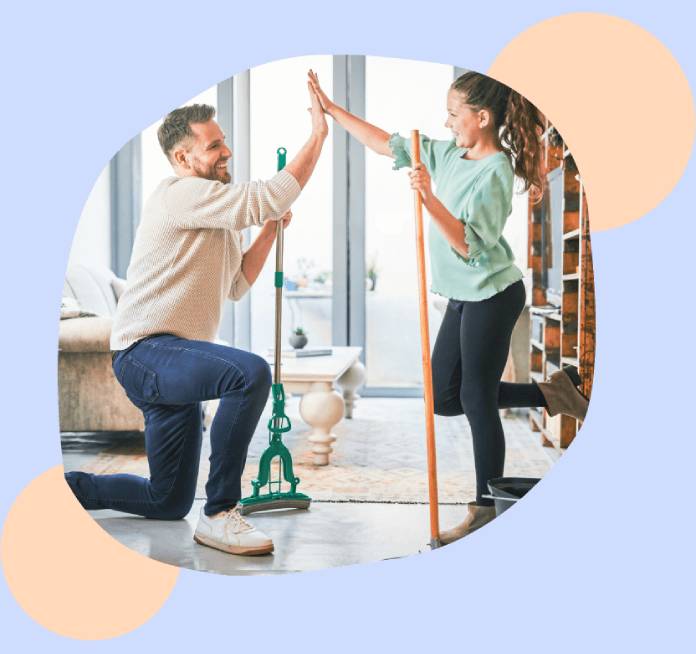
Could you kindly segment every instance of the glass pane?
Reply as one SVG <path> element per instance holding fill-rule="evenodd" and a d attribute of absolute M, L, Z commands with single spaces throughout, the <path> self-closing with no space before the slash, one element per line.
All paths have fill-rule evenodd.
<path fill-rule="evenodd" d="M 170 164 L 160 147 L 157 137 L 157 131 L 162 122 L 161 118 L 160 120 L 146 128 L 141 134 L 142 187 L 142 204 L 146 201 L 161 180 L 174 174 Z M 186 102 L 182 106 L 193 104 L 206 104 L 211 105 L 217 109 L 217 85 L 215 85 Z"/>
<path fill-rule="evenodd" d="M 391 160 L 366 150 L 366 260 L 369 291 L 366 295 L 366 366 L 368 386 L 415 387 L 422 385 L 413 195 L 408 183 L 407 170 L 393 171 Z M 453 66 L 377 57 L 366 57 L 366 119 L 390 133 L 397 132 L 408 138 L 413 128 L 435 139 L 451 139 L 451 132 L 443 126 L 446 119 L 446 95 L 453 78 Z M 429 304 L 431 348 L 436 335 L 445 301 L 431 294 Z M 425 235 L 429 218 L 424 210 Z"/>
<path fill-rule="evenodd" d="M 289 347 L 288 338 L 293 327 L 302 327 L 307 333 L 310 347 L 330 344 L 332 332 L 332 263 L 333 259 L 332 216 L 332 141 L 330 135 L 325 142 L 321 156 L 311 180 L 293 207 L 293 221 L 284 234 L 284 269 L 286 280 L 284 295 L 282 337 L 283 347 Z M 268 179 L 274 175 L 277 167 L 277 148 L 286 147 L 289 162 L 295 155 L 310 135 L 309 100 L 306 85 L 306 74 L 309 67 L 316 71 L 327 94 L 332 94 L 332 56 L 310 56 L 274 62 L 252 69 L 250 74 L 251 179 Z M 273 280 L 275 256 L 274 249 L 251 291 L 252 351 L 264 355 L 274 345 L 274 289 Z M 252 239 L 259 229 L 252 228 Z"/>

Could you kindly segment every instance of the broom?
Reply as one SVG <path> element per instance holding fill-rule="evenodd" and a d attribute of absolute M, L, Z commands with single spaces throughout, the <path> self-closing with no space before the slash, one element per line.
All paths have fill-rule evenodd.
<path fill-rule="evenodd" d="M 422 198 L 418 190 L 414 190 L 414 200 L 418 272 L 419 310 L 424 390 L 428 479 L 430 518 L 430 545 L 433 549 L 441 546 L 440 537 L 436 457 L 434 423 L 434 408 L 428 315 L 422 205 Z M 411 137 L 412 165 L 420 164 L 420 139 L 418 130 L 412 130 Z"/>

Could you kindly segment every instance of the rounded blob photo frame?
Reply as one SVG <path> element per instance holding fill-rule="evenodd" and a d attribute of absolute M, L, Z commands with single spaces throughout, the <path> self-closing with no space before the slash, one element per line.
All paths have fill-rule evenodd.
<path fill-rule="evenodd" d="M 383 304 L 393 307 L 375 326 L 393 318 L 398 328 L 390 327 L 393 336 L 373 346 L 372 362 L 383 356 L 386 364 L 371 371 L 369 349 L 364 352 L 368 361 L 363 368 L 359 353 L 334 379 L 311 381 L 311 387 L 298 380 L 296 390 L 288 392 L 287 404 L 293 424 L 302 426 L 305 431 L 294 440 L 287 435 L 296 464 L 295 470 L 307 489 L 311 480 L 316 510 L 298 514 L 302 509 L 281 515 L 252 516 L 248 521 L 265 525 L 278 524 L 276 542 L 288 543 L 288 551 L 301 532 L 301 521 L 306 520 L 308 537 L 302 548 L 286 559 L 287 569 L 275 571 L 258 557 L 236 570 L 225 569 L 226 553 L 212 549 L 200 558 L 189 556 L 192 551 L 204 551 L 205 545 L 194 545 L 192 537 L 196 521 L 151 521 L 152 527 L 143 526 L 147 520 L 108 513 L 104 519 L 85 511 L 65 481 L 64 472 L 87 463 L 92 474 L 146 474 L 148 470 L 140 436 L 132 434 L 116 444 L 96 437 L 85 439 L 79 434 L 111 431 L 106 428 L 64 429 L 62 460 L 60 450 L 42 459 L 52 463 L 27 474 L 23 468 L 14 488 L 8 488 L 8 500 L 2 538 L 2 559 L 10 610 L 21 616 L 10 629 L 23 636 L 40 626 L 36 641 L 58 643 L 56 649 L 70 646 L 71 639 L 94 641 L 119 638 L 130 639 L 132 648 L 144 648 L 159 640 L 172 637 L 172 627 L 185 616 L 196 617 L 196 611 L 206 611 L 206 620 L 224 620 L 229 608 L 222 601 L 233 587 L 232 609 L 235 615 L 253 614 L 253 603 L 276 593 L 290 597 L 293 592 L 317 623 L 316 633 L 326 638 L 331 632 L 334 612 L 348 616 L 350 610 L 365 618 L 365 629 L 378 629 L 375 615 L 395 628 L 389 632 L 394 642 L 422 644 L 422 632 L 412 632 L 406 624 L 397 630 L 398 617 L 408 611 L 406 577 L 410 588 L 426 589 L 433 583 L 445 588 L 449 579 L 466 574 L 472 588 L 488 588 L 491 579 L 532 583 L 532 577 L 521 571 L 524 556 L 538 550 L 537 534 L 546 534 L 548 548 L 563 543 L 561 530 L 568 536 L 578 528 L 572 517 L 587 516 L 584 502 L 601 495 L 601 489 L 585 489 L 583 502 L 567 490 L 574 484 L 578 487 L 590 461 L 598 478 L 609 473 L 609 466 L 620 446 L 627 452 L 627 440 L 606 446 L 604 459 L 594 457 L 601 448 L 596 441 L 604 426 L 611 423 L 607 397 L 615 388 L 609 349 L 622 338 L 609 319 L 619 308 L 621 291 L 615 287 L 606 259 L 622 251 L 618 233 L 631 240 L 634 222 L 646 229 L 643 217 L 663 208 L 668 198 L 671 203 L 691 157 L 695 125 L 693 100 L 686 74 L 664 43 L 634 22 L 600 13 L 571 13 L 528 23 L 517 22 L 519 32 L 489 62 L 461 62 L 481 69 L 485 74 L 515 90 L 542 111 L 545 121 L 541 134 L 546 173 L 562 168 L 561 186 L 552 175 L 548 189 L 561 189 L 560 217 L 570 219 L 577 212 L 577 225 L 567 223 L 554 235 L 552 219 L 555 205 L 551 196 L 536 203 L 527 200 L 519 208 L 526 216 L 527 241 L 521 240 L 520 250 L 526 258 L 528 277 L 527 301 L 539 311 L 530 318 L 526 352 L 522 356 L 530 372 L 549 373 L 574 360 L 589 381 L 580 388 L 586 396 L 593 390 L 592 408 L 576 442 L 549 471 L 540 487 L 517 508 L 471 537 L 421 556 L 358 566 L 347 564 L 375 562 L 416 552 L 399 550 L 399 538 L 413 531 L 415 541 L 427 548 L 428 526 L 432 537 L 432 505 L 428 514 L 429 489 L 425 452 L 425 428 L 420 426 L 420 461 L 404 469 L 399 457 L 410 453 L 408 444 L 389 443 L 389 433 L 407 435 L 408 425 L 423 420 L 422 402 L 407 382 L 420 372 L 418 333 L 417 292 L 414 275 L 408 294 L 406 311 L 414 318 L 414 328 L 409 332 L 396 301 L 390 295 L 389 269 L 408 259 L 411 272 L 415 275 L 415 253 L 396 248 L 389 252 L 388 242 L 415 240 L 409 220 L 414 196 L 405 173 L 393 174 L 395 188 L 400 184 L 410 214 L 404 217 L 405 229 L 383 212 L 383 196 L 391 195 L 382 183 L 370 189 L 369 181 L 361 188 L 364 215 L 370 211 L 370 192 L 374 197 L 374 230 L 346 219 L 360 214 L 355 186 L 343 183 L 335 165 L 337 148 L 343 148 L 344 161 L 363 166 L 363 181 L 375 170 L 374 160 L 355 153 L 356 142 L 336 136 L 337 128 L 332 128 L 331 142 L 333 167 L 323 171 L 321 188 L 330 190 L 321 206 L 293 207 L 293 223 L 288 232 L 285 279 L 282 288 L 284 299 L 283 347 L 287 347 L 288 331 L 306 330 L 310 347 L 359 343 L 364 348 L 370 348 L 369 336 L 355 334 L 356 325 L 370 326 L 371 313 L 381 306 L 374 299 L 387 296 Z M 95 185 L 77 229 L 71 256 L 76 253 L 92 262 L 107 251 L 110 263 L 125 274 L 130 253 L 123 245 L 133 246 L 135 224 L 127 221 L 145 206 L 128 206 L 128 180 L 132 181 L 134 153 L 142 163 L 149 154 L 140 149 L 146 135 L 155 134 L 157 123 L 123 148 L 111 141 L 119 151 Z M 284 103 L 280 97 L 262 118 L 239 111 L 239 98 L 250 98 L 255 91 L 243 66 L 237 66 L 237 72 L 212 78 L 226 80 L 214 86 L 228 95 L 218 95 L 218 117 L 229 118 L 229 134 L 233 139 L 232 153 L 247 150 L 247 158 L 232 163 L 236 179 L 268 179 L 278 172 L 276 146 L 287 147 L 289 161 L 303 145 L 273 136 L 274 120 Z M 267 356 L 273 347 L 273 290 L 248 298 L 245 311 L 221 316 L 223 326 L 232 337 L 232 342 L 255 346 L 258 355 Z M 440 499 L 447 497 L 439 510 L 443 519 L 461 520 L 466 496 L 460 494 L 477 490 L 469 485 L 474 476 L 473 466 L 456 474 L 450 464 L 463 444 L 455 438 L 449 439 L 447 430 L 436 446 L 448 453 L 439 460 Z M 541 412 L 537 423 L 525 416 L 524 421 L 513 410 L 511 419 L 541 429 L 534 437 L 550 451 L 564 452 L 579 427 L 574 419 L 572 433 L 569 422 Z M 341 65 L 344 73 L 365 76 L 365 55 L 323 55 L 330 65 L 334 101 L 361 98 L 340 76 Z M 96 382 L 89 382 L 90 368 L 68 370 L 79 358 L 92 334 L 73 334 L 75 346 L 59 348 L 58 374 L 72 374 L 73 383 L 96 387 Z M 351 522 L 339 536 L 344 546 L 332 554 L 327 566 L 320 562 L 333 536 L 321 519 L 323 509 L 348 512 L 352 501 L 362 512 L 351 514 Z M 659 138 L 649 139 L 649 154 L 644 139 L 638 138 L 654 120 L 655 105 L 645 100 L 645 84 L 639 83 L 648 68 L 650 72 L 650 95 L 670 108 L 669 119 L 661 123 Z M 118 232 L 108 227 L 108 242 L 93 239 L 100 228 L 89 222 L 105 205 L 112 213 L 115 206 L 126 218 Z M 347 287 L 360 298 L 362 323 L 351 322 L 349 315 L 336 322 L 342 308 L 336 305 L 336 284 L 344 284 L 343 297 L 348 300 Z M 399 505 L 399 488 L 393 480 L 402 473 L 412 496 L 404 496 L 404 503 L 412 508 L 393 518 L 383 518 L 378 510 L 370 512 L 369 504 Z M 378 407 L 373 415 L 360 414 L 376 404 L 381 392 L 371 395 L 370 387 L 388 389 L 399 398 L 400 416 Z M 402 131 L 411 127 L 425 130 L 427 119 L 444 123 L 444 91 L 441 98 L 432 99 L 429 117 L 409 117 Z M 305 235 L 300 249 L 289 240 L 293 229 L 303 218 L 302 211 L 310 215 L 317 235 L 314 241 Z M 391 353 L 401 351 L 407 341 L 415 353 L 415 370 L 390 367 Z M 87 307 L 63 302 L 64 322 L 89 319 L 99 321 Z M 618 536 L 633 508 L 624 517 L 600 518 L 597 523 L 603 534 Z M 256 452 L 250 449 L 249 478 L 243 478 L 243 494 L 251 492 L 259 456 L 267 445 L 262 441 Z M 275 144 L 254 149 L 253 137 L 245 143 L 240 124 L 254 127 Z M 390 112 L 388 91 L 385 96 L 386 107 L 369 106 L 370 94 L 362 96 L 368 106 L 349 106 L 357 114 L 379 117 L 381 111 Z M 274 638 L 291 624 L 298 611 L 276 611 Z M 350 429 L 369 416 L 380 428 L 357 431 L 358 441 L 350 443 Z M 200 417 L 209 435 L 218 406 L 212 401 Z M 291 61 L 290 56 L 300 54 L 287 52 L 250 71 L 271 71 L 275 64 Z M 448 602 L 437 615 L 448 624 L 456 624 L 455 603 Z M 61 421 L 71 410 L 76 416 L 83 408 L 67 398 L 56 413 Z M 369 476 L 370 447 L 388 474 Z M 320 573 L 275 579 L 273 572 L 325 569 Z M 264 627 L 260 616 L 254 615 L 246 623 L 249 639 Z M 432 318 L 446 312 L 434 302 L 430 305 L 431 339 L 440 324 Z M 521 440 L 508 436 L 508 462 L 518 455 L 522 464 L 526 455 L 514 452 Z M 199 589 L 215 600 L 204 609 L 191 598 Z M 376 547 L 363 558 L 359 553 L 371 537 L 390 547 Z M 375 589 L 370 593 L 348 590 L 337 599 L 334 588 L 352 588 L 357 584 Z M 606 344 L 595 349 L 595 304 L 594 271 L 597 275 L 597 337 Z M 342 462 L 356 467 L 342 480 L 331 467 L 339 467 Z M 347 243 L 352 243 L 353 268 L 340 259 Z M 538 585 L 558 590 L 560 582 L 548 575 Z M 553 268 L 554 242 L 561 245 L 560 269 Z M 649 451 L 644 439 L 638 437 L 632 445 L 638 453 Z M 109 279 L 115 302 L 122 291 L 117 279 Z M 327 417 L 331 403 L 340 406 L 337 422 Z M 55 433 L 42 436 L 48 447 L 55 449 Z M 563 43 L 563 49 L 549 56 L 549 43 Z M 600 247 L 590 252 L 590 221 L 583 222 L 583 216 L 591 216 L 592 243 Z M 252 316 L 263 308 L 269 315 L 259 323 Z M 411 57 L 413 67 L 438 67 Z M 190 570 L 219 572 L 236 577 L 198 574 Z M 474 566 L 475 560 L 492 562 L 495 555 L 496 566 Z M 250 333 L 259 326 L 262 336 L 255 344 Z M 355 646 L 357 634 L 347 636 L 343 645 Z M 239 591 L 252 598 L 252 606 L 244 606 Z M 332 597 L 332 607 L 324 606 L 316 597 Z M 197 640 L 194 633 L 182 635 L 180 643 Z M 272 259 L 265 273 L 273 288 Z M 551 282 L 560 271 L 560 288 L 553 289 Z M 167 106 L 176 107 L 188 93 L 175 98 Z M 572 346 L 570 339 L 563 340 L 572 333 L 577 352 L 563 349 Z M 556 528 L 552 532 L 545 525 L 552 514 Z M 513 375 L 516 364 L 512 356 L 507 372 Z M 352 180 L 359 179 L 362 171 L 352 168 Z M 158 173 L 134 170 L 141 178 Z M 414 489 L 415 470 L 420 474 L 420 486 Z M 526 609 L 521 617 L 512 617 L 512 624 L 531 614 Z M 644 257 L 652 262 L 654 252 L 646 248 Z M 341 208 L 345 216 L 342 224 L 335 221 Z M 204 498 L 197 488 L 195 495 L 200 507 Z M 448 491 L 461 498 L 449 504 Z M 257 238 L 260 230 L 247 233 L 246 239 Z M 374 642 L 384 642 L 385 634 L 374 636 Z M 619 565 L 613 569 L 619 577 L 625 570 Z M 301 115 L 309 128 L 309 121 L 303 106 Z M 309 397 L 303 409 L 298 396 Z M 331 50 L 314 47 L 310 50 L 323 53 Z M 333 382 L 345 375 L 345 379 L 334 388 Z M 346 98 L 335 92 L 349 89 Z M 561 556 L 559 546 L 550 559 Z M 26 613 L 34 622 L 22 623 Z M 452 637 L 452 630 L 446 630 L 445 639 Z M 648 233 L 642 245 L 652 242 Z M 454 66 L 446 66 L 455 78 Z M 582 348 L 588 356 L 583 365 Z M 93 161 L 92 172 L 101 164 Z M 478 617 L 483 623 L 493 617 Z M 262 88 L 260 76 L 255 90 Z M 411 365 L 414 357 L 403 357 Z M 59 397 L 62 390 L 60 380 L 57 387 Z M 437 213 L 434 204 L 427 211 Z M 539 61 L 545 62 L 541 75 Z M 350 454 L 347 445 L 357 448 Z M 238 247 L 251 246 L 249 240 Z M 75 300 L 84 290 L 77 289 Z M 61 263 L 67 262 L 67 249 Z M 109 351 L 100 353 L 111 359 Z M 516 548 L 506 546 L 514 540 Z M 575 325 L 567 317 L 574 315 Z M 489 600 L 489 590 L 482 594 Z M 336 274 L 342 264 L 344 272 Z M 437 425 L 446 424 L 438 418 Z"/>

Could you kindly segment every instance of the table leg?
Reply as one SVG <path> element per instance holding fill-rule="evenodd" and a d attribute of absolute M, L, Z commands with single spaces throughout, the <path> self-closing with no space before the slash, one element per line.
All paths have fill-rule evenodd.
<path fill-rule="evenodd" d="M 341 390 L 345 404 L 345 417 L 352 420 L 353 414 L 353 409 L 360 396 L 354 391 L 362 385 L 365 379 L 365 366 L 357 359 L 354 364 L 337 380 L 337 384 Z"/>
<path fill-rule="evenodd" d="M 307 440 L 312 443 L 313 463 L 318 466 L 328 465 L 332 449 L 331 445 L 337 438 L 330 432 L 343 416 L 345 405 L 342 396 L 332 388 L 331 384 L 324 382 L 312 384 L 308 392 L 303 395 L 299 407 L 301 417 L 312 429 Z"/>

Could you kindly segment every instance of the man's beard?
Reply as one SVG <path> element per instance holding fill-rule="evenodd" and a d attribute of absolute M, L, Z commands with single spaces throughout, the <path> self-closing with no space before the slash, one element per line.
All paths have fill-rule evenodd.
<path fill-rule="evenodd" d="M 197 176 L 213 181 L 218 181 L 224 183 L 229 183 L 231 180 L 231 176 L 227 168 L 222 169 L 217 167 L 217 165 L 213 165 L 207 168 L 202 167 L 197 161 L 194 170 Z"/>

